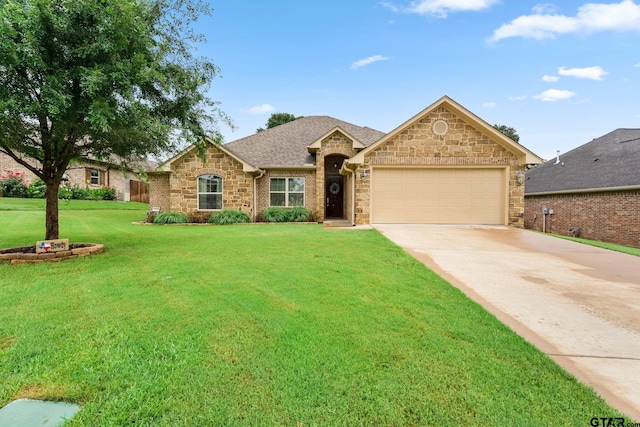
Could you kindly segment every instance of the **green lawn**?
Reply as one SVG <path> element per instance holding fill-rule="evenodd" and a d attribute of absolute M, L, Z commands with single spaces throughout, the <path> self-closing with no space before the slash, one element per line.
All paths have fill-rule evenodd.
<path fill-rule="evenodd" d="M 509 425 L 513 426 L 588 425 L 592 417 L 620 416 L 605 402 L 457 290 L 373 230 L 327 231 L 319 225 L 165 226 L 132 225 L 145 216 L 146 206 L 122 210 L 127 205 L 102 202 L 102 210 L 84 210 L 80 201 L 75 209 L 61 209 L 61 237 L 105 244 L 105 254 L 50 264 L 0 265 L 0 405 L 21 396 L 72 401 L 84 407 L 69 426 L 358 425 Z M 0 247 L 25 245 L 43 238 L 44 214 L 24 200 L 7 211 L 7 199 L 0 199 Z"/>
<path fill-rule="evenodd" d="M 576 242 L 593 246 L 615 251 L 624 253 L 636 256 L 640 256 L 640 248 L 633 247 L 620 245 L 611 243 L 572 237 L 554 234 L 551 234 L 555 237 L 558 237 L 567 240 L 575 241 Z"/>

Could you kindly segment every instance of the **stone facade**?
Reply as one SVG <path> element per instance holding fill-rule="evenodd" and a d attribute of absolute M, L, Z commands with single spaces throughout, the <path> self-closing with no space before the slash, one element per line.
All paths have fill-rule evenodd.
<path fill-rule="evenodd" d="M 253 178 L 251 174 L 244 172 L 242 164 L 212 144 L 206 151 L 206 162 L 198 156 L 196 150 L 192 150 L 171 164 L 171 175 L 169 179 L 169 209 L 189 213 L 198 212 L 198 192 L 197 185 L 199 176 L 210 174 L 220 176 L 223 180 L 222 186 L 223 190 L 223 209 L 241 210 L 253 216 Z M 152 196 L 152 200 L 162 208 L 166 195 L 166 182 L 156 174 L 152 174 L 152 193 L 159 193 Z"/>
<path fill-rule="evenodd" d="M 366 155 L 363 164 L 356 170 L 356 177 L 364 173 L 371 175 L 371 168 L 377 165 L 395 166 L 454 167 L 503 167 L 507 169 L 509 184 L 508 207 L 508 225 L 522 228 L 524 224 L 524 186 L 517 183 L 517 171 L 524 175 L 524 165 L 520 158 L 442 106 L 440 106 L 396 135 L 385 143 Z M 371 219 L 371 180 L 356 179 L 356 224 L 369 224 Z M 433 125 L 438 120 L 446 121 L 449 130 L 443 135 L 434 134 Z"/>
<path fill-rule="evenodd" d="M 544 227 L 547 233 L 570 235 L 569 227 L 576 227 L 580 229 L 579 236 L 588 239 L 636 247 L 640 247 L 640 190 L 632 191 L 602 192 L 530 196 L 525 197 L 525 227 L 532 230 L 543 231 L 543 208 L 553 209 L 553 215 L 546 215 Z"/>
<path fill-rule="evenodd" d="M 321 141 L 321 147 L 316 154 L 316 188 L 318 189 L 316 193 L 316 217 L 319 222 L 324 221 L 325 211 L 325 157 L 333 155 L 341 155 L 348 159 L 353 156 L 358 152 L 353 147 L 353 142 L 340 132 L 336 131 Z M 343 204 L 345 208 L 345 218 L 350 218 L 350 195 L 347 190 L 344 194 L 345 199 Z M 345 180 L 345 189 L 351 188 L 348 184 L 348 177 Z"/>

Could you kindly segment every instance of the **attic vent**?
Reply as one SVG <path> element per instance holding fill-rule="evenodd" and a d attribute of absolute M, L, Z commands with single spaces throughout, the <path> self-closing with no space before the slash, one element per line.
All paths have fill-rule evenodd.
<path fill-rule="evenodd" d="M 433 123 L 433 130 L 435 134 L 441 136 L 445 135 L 448 131 L 448 125 L 446 121 L 442 120 L 438 120 Z"/>

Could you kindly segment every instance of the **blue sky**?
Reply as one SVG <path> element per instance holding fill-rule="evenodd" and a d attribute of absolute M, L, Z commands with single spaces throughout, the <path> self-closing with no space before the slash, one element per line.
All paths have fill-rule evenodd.
<path fill-rule="evenodd" d="M 522 144 L 544 158 L 554 157 L 557 150 L 565 152 L 618 128 L 640 128 L 640 2 L 632 0 L 597 0 L 593 2 L 566 0 L 544 3 L 522 0 L 211 0 L 214 14 L 199 21 L 197 29 L 209 40 L 200 50 L 220 67 L 222 77 L 211 82 L 210 95 L 235 122 L 237 129 L 220 126 L 227 142 L 255 133 L 274 112 L 287 112 L 298 116 L 327 115 L 358 125 L 389 132 L 446 94 L 491 124 L 503 124 L 516 128 Z"/>

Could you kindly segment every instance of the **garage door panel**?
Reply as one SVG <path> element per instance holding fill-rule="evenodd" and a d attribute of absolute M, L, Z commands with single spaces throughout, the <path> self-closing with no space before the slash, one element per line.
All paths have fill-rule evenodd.
<path fill-rule="evenodd" d="M 506 200 L 505 189 L 505 170 L 497 168 L 460 169 L 393 169 L 375 168 L 372 172 L 372 223 L 432 223 L 504 224 Z"/>

